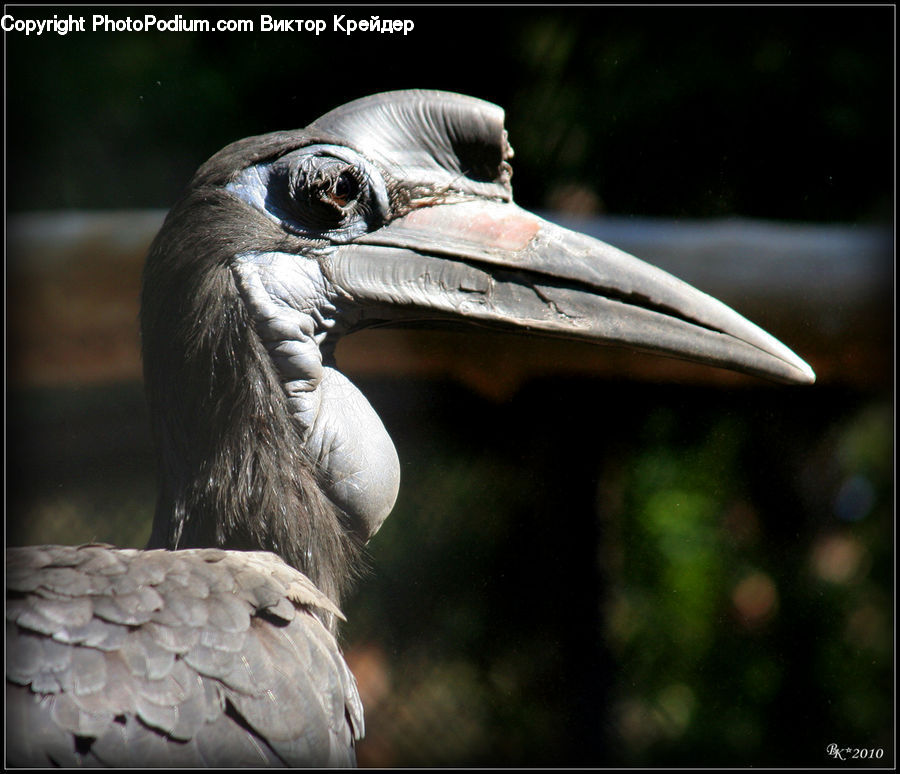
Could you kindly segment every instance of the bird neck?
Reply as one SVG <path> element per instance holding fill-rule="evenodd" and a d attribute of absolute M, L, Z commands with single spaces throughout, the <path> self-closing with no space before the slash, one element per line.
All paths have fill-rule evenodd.
<path fill-rule="evenodd" d="M 157 453 L 160 488 L 149 547 L 179 548 L 213 546 L 233 549 L 273 551 L 307 576 L 338 604 L 359 562 L 363 539 L 345 512 L 328 497 L 319 482 L 317 463 L 309 451 L 305 431 L 292 414 L 281 376 L 258 333 L 232 272 L 231 259 L 198 236 L 177 243 L 172 234 L 203 234 L 204 228 L 183 204 L 168 217 L 176 222 L 163 230 L 151 250 L 144 273 L 141 316 L 145 380 Z"/>

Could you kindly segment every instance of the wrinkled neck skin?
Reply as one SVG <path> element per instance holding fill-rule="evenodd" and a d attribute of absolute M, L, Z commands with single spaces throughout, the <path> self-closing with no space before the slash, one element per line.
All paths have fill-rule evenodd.
<path fill-rule="evenodd" d="M 309 459 L 313 462 L 318 484 L 327 497 L 354 521 L 354 526 L 365 540 L 373 536 L 393 508 L 399 488 L 400 466 L 395 448 L 382 422 L 361 392 L 333 364 L 333 351 L 342 329 L 337 323 L 337 292 L 330 287 L 316 258 L 276 252 L 238 255 L 231 267 L 235 282 L 258 334 L 280 376 L 289 411 L 298 428 Z"/>

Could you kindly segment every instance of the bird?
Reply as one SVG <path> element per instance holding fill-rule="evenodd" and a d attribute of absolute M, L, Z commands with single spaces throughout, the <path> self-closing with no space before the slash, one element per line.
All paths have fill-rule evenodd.
<path fill-rule="evenodd" d="M 365 547 L 394 507 L 400 484 L 399 456 L 376 410 L 337 365 L 336 346 L 343 336 L 371 327 L 466 325 L 650 351 L 792 384 L 813 383 L 813 370 L 787 347 L 727 306 L 663 271 L 597 239 L 560 227 L 516 205 L 512 192 L 512 156 L 502 108 L 477 98 L 442 91 L 408 90 L 376 94 L 343 104 L 299 130 L 273 132 L 232 142 L 202 165 L 169 213 L 149 250 L 142 280 L 140 326 L 145 385 L 160 485 L 150 540 L 143 551 L 98 544 L 7 548 L 7 764 L 38 766 L 352 766 L 365 723 L 357 686 L 336 641 L 343 597 L 356 579 Z"/>

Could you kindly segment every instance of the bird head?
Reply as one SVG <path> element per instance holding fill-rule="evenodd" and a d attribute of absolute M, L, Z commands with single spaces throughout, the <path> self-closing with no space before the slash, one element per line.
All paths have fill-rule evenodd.
<path fill-rule="evenodd" d="M 153 540 L 171 547 L 200 543 L 273 549 L 321 582 L 313 566 L 327 551 L 298 513 L 328 511 L 336 555 L 373 535 L 393 506 L 399 486 L 399 462 L 390 438 L 368 401 L 335 365 L 334 348 L 340 337 L 370 326 L 461 322 L 651 351 L 788 382 L 814 382 L 813 371 L 788 348 L 720 302 L 652 266 L 605 243 L 549 223 L 513 203 L 509 146 L 501 108 L 474 98 L 434 91 L 404 91 L 376 95 L 340 106 L 303 129 L 247 138 L 224 148 L 199 169 L 185 195 L 172 210 L 151 250 L 144 276 L 142 319 L 145 372 L 163 483 Z"/>

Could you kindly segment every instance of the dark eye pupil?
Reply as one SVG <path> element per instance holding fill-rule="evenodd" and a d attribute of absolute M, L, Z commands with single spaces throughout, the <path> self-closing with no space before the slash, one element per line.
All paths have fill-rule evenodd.
<path fill-rule="evenodd" d="M 354 199 L 357 193 L 357 185 L 355 179 L 346 170 L 339 175 L 334 184 L 331 197 L 333 201 L 341 206 L 345 206 L 350 200 Z"/>
<path fill-rule="evenodd" d="M 335 185 L 335 194 L 340 198 L 347 198 L 350 194 L 350 185 L 344 172 L 338 179 Z"/>

